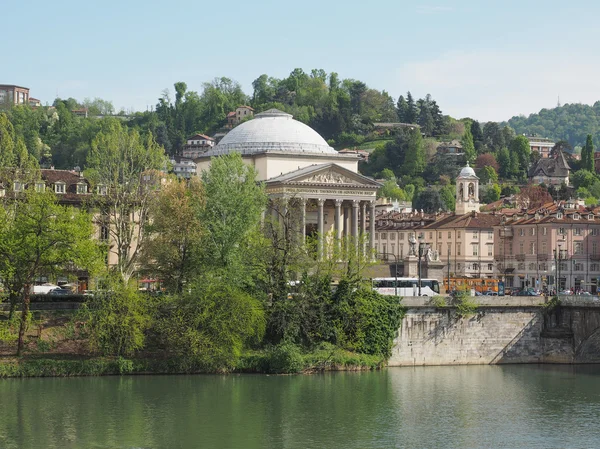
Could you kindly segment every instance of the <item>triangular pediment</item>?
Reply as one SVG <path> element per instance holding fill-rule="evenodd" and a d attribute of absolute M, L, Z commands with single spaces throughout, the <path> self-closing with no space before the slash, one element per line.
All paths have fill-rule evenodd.
<path fill-rule="evenodd" d="M 352 171 L 333 163 L 313 165 L 267 180 L 268 185 L 280 184 L 285 185 L 317 185 L 357 187 L 378 188 L 382 185 L 372 179 Z"/>

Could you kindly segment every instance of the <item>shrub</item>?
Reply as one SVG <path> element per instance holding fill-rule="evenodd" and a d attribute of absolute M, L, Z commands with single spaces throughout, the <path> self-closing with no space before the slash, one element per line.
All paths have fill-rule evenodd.
<path fill-rule="evenodd" d="M 477 305 L 470 295 L 465 291 L 458 291 L 454 297 L 452 302 L 456 309 L 457 316 L 461 318 L 466 318 L 475 314 L 477 310 Z"/>
<path fill-rule="evenodd" d="M 78 319 L 85 322 L 85 330 L 88 334 L 88 340 L 91 349 L 105 355 L 126 356 L 131 355 L 144 347 L 145 339 L 145 331 L 149 327 L 150 321 L 144 298 L 133 287 L 117 284 L 112 291 L 98 293 L 81 307 L 78 313 Z"/>

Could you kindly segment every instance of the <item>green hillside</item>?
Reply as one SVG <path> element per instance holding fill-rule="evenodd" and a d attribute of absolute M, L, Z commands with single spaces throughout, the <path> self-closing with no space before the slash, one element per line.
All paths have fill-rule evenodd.
<path fill-rule="evenodd" d="M 526 116 L 516 116 L 504 123 L 514 129 L 517 134 L 535 135 L 556 140 L 567 140 L 573 147 L 585 145 L 587 135 L 591 134 L 596 145 L 600 142 L 600 100 L 592 106 L 584 104 L 567 104 L 551 109 L 543 109 L 538 113 Z"/>

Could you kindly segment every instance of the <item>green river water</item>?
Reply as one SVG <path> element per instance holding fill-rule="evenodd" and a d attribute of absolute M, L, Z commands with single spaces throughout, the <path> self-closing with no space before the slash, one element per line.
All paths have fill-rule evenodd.
<path fill-rule="evenodd" d="M 249 448 L 600 448 L 600 366 L 531 366 L 480 366 L 392 368 L 378 372 L 338 373 L 290 376 L 238 375 L 153 376 L 23 379 L 0 380 L 0 448 Z"/>

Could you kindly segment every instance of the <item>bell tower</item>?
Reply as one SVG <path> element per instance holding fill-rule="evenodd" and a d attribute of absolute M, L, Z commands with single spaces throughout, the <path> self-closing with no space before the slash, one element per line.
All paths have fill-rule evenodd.
<path fill-rule="evenodd" d="M 469 213 L 473 211 L 478 212 L 480 208 L 479 197 L 479 180 L 474 171 L 468 164 L 461 171 L 456 182 L 456 197 L 455 212 L 457 215 L 461 215 Z"/>

